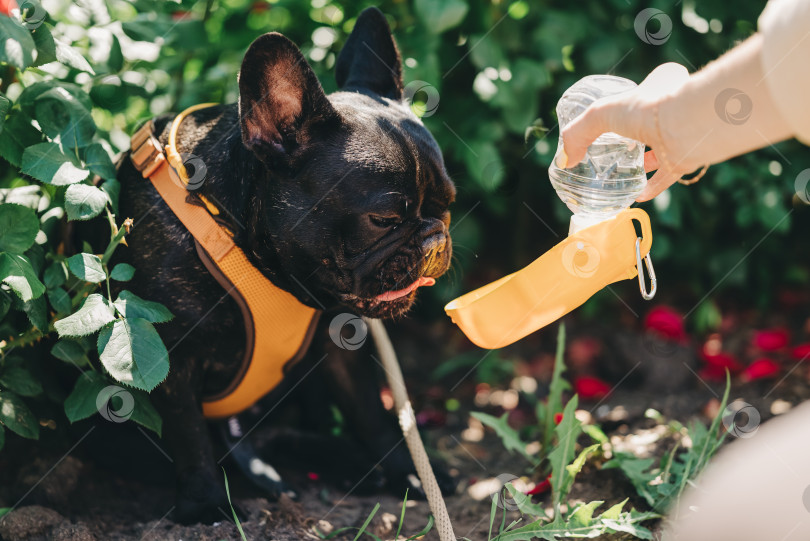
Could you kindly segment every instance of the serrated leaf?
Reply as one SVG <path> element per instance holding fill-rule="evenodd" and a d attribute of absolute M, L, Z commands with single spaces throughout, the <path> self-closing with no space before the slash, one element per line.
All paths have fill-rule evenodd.
<path fill-rule="evenodd" d="M 152 404 L 147 393 L 140 391 L 133 390 L 132 395 L 134 399 L 134 408 L 132 412 L 131 419 L 145 428 L 153 431 L 160 437 L 162 434 L 162 419 L 157 411 Z"/>
<path fill-rule="evenodd" d="M 2 133 L 5 123 L 6 116 L 11 108 L 12 104 L 10 100 L 0 92 L 0 133 Z"/>
<path fill-rule="evenodd" d="M 84 184 L 75 184 L 68 186 L 65 195 L 65 207 L 68 216 L 68 220 L 88 220 L 94 218 L 104 210 L 108 201 L 107 194 L 95 186 Z"/>
<path fill-rule="evenodd" d="M 87 361 L 86 356 L 86 352 L 80 343 L 74 340 L 64 338 L 57 341 L 51 349 L 50 352 L 53 356 L 62 361 L 81 366 Z"/>
<path fill-rule="evenodd" d="M 33 66 L 38 66 L 56 61 L 56 46 L 55 41 L 50 31 L 47 26 L 43 24 L 34 30 L 32 34 L 37 50 L 37 56 Z"/>
<path fill-rule="evenodd" d="M 86 148 L 84 157 L 85 165 L 89 168 L 92 173 L 97 175 L 106 180 L 116 179 L 116 171 L 115 167 L 106 151 L 102 145 L 98 143 L 93 143 Z"/>
<path fill-rule="evenodd" d="M 90 144 L 97 127 L 84 100 L 79 100 L 75 94 L 62 87 L 54 87 L 37 96 L 34 106 L 35 114 L 34 116 L 45 134 L 52 139 L 59 137 L 64 148 L 81 148 Z"/>
<path fill-rule="evenodd" d="M 575 418 L 575 413 L 578 402 L 578 396 L 574 395 L 565 406 L 562 419 L 555 429 L 556 443 L 555 447 L 548 455 L 552 470 L 550 482 L 552 486 L 552 500 L 555 510 L 555 515 L 559 514 L 560 505 L 567 494 L 563 491 L 567 465 L 573 460 L 577 438 L 581 432 L 581 422 Z"/>
<path fill-rule="evenodd" d="M 36 112 L 37 99 L 45 93 L 56 88 L 60 88 L 76 98 L 87 111 L 91 110 L 93 106 L 93 102 L 80 86 L 61 80 L 48 80 L 34 83 L 26 87 L 20 95 L 17 101 L 22 111 L 28 116 L 33 117 Z"/>
<path fill-rule="evenodd" d="M 42 387 L 39 381 L 23 363 L 23 359 L 8 359 L 0 371 L 0 388 L 11 391 L 21 396 L 28 397 L 39 395 L 42 391 Z"/>
<path fill-rule="evenodd" d="M 584 449 L 583 449 L 574 461 L 565 467 L 566 471 L 561 489 L 562 493 L 568 495 L 577 475 L 581 472 L 582 468 L 587 460 L 600 446 L 600 444 L 594 444 Z"/>
<path fill-rule="evenodd" d="M 527 444 L 521 440 L 517 431 L 508 425 L 508 412 L 498 418 L 491 415 L 480 412 L 472 412 L 471 416 L 478 420 L 483 424 L 493 429 L 499 437 L 508 452 L 516 451 L 528 460 L 532 464 L 536 463 L 536 458 L 528 454 L 525 449 Z"/>
<path fill-rule="evenodd" d="M 20 397 L 14 393 L 9 391 L 0 391 L 0 424 L 21 436 L 30 439 L 39 439 L 39 426 L 37 419 L 28 407 Z"/>
<path fill-rule="evenodd" d="M 98 349 L 101 361 L 108 373 L 116 380 L 141 390 L 150 391 L 159 385 L 167 376 L 169 367 L 168 353 L 160 337 L 150 322 L 140 318 L 116 320 L 113 324 L 102 329 L 98 341 Z"/>
<path fill-rule="evenodd" d="M 68 268 L 74 275 L 82 280 L 93 283 L 99 283 L 106 279 L 106 273 L 104 272 L 103 265 L 100 258 L 92 254 L 84 253 L 80 253 L 72 256 L 67 259 Z"/>
<path fill-rule="evenodd" d="M 570 526 L 574 528 L 585 527 L 589 527 L 593 525 L 593 514 L 595 509 L 604 503 L 603 501 L 593 501 L 588 503 L 579 505 L 570 513 L 569 520 Z"/>
<path fill-rule="evenodd" d="M 163 305 L 156 302 L 144 300 L 128 290 L 123 290 L 114 303 L 115 307 L 122 316 L 126 318 L 142 318 L 152 323 L 161 323 L 169 321 L 173 318 L 173 314 Z"/>
<path fill-rule="evenodd" d="M 605 519 L 618 520 L 621 514 L 624 505 L 628 502 L 629 498 L 625 498 L 624 500 L 616 504 L 605 511 L 600 515 L 600 519 L 605 520 Z"/>
<path fill-rule="evenodd" d="M 33 53 L 36 47 L 32 37 L 28 30 L 18 21 L 14 18 L 6 16 L 0 16 L 0 61 L 11 65 L 21 70 L 23 70 L 34 62 Z"/>
<path fill-rule="evenodd" d="M 61 261 L 57 261 L 48 266 L 43 275 L 43 282 L 47 288 L 53 288 L 58 287 L 64 284 L 68 275 L 66 265 Z"/>
<path fill-rule="evenodd" d="M 47 294 L 48 300 L 55 311 L 60 314 L 69 314 L 72 310 L 72 301 L 70 296 L 62 287 L 47 289 Z"/>
<path fill-rule="evenodd" d="M 0 155 L 10 163 L 17 167 L 21 166 L 24 150 L 30 146 L 42 141 L 42 135 L 40 131 L 32 125 L 32 119 L 20 110 L 12 109 L 7 118 L 2 132 L 0 132 Z"/>
<path fill-rule="evenodd" d="M 23 303 L 22 309 L 28 318 L 31 324 L 42 332 L 47 332 L 49 325 L 46 300 L 44 296 L 39 296 Z"/>
<path fill-rule="evenodd" d="M 90 417 L 98 412 L 97 401 L 100 392 L 110 385 L 102 374 L 92 371 L 85 371 L 77 379 L 73 389 L 69 396 L 65 400 L 64 405 L 64 409 L 66 416 L 71 423 Z"/>
<path fill-rule="evenodd" d="M 109 323 L 115 320 L 115 315 L 114 310 L 107 299 L 99 294 L 91 294 L 87 298 L 81 308 L 75 313 L 54 323 L 54 325 L 60 337 L 77 337 L 89 335 L 94 333 Z"/>
<path fill-rule="evenodd" d="M 64 65 L 95 75 L 94 71 L 87 60 L 82 55 L 78 50 L 58 40 L 54 39 L 55 47 L 55 55 L 57 60 Z"/>
<path fill-rule="evenodd" d="M 124 282 L 132 279 L 135 272 L 135 268 L 131 265 L 124 263 L 118 263 L 112 270 L 110 274 L 111 279 Z"/>
<path fill-rule="evenodd" d="M 57 186 L 61 186 L 73 184 L 80 182 L 89 176 L 89 171 L 76 165 L 73 159 L 64 154 L 56 143 L 38 143 L 25 149 L 22 156 L 21 171 L 40 181 Z"/>
<path fill-rule="evenodd" d="M 11 289 L 18 296 L 21 301 L 26 302 L 39 297 L 45 292 L 45 287 L 38 278 L 28 258 L 23 255 L 2 252 L 0 255 L 0 281 L 7 284 Z"/>
<path fill-rule="evenodd" d="M 0 207 L 0 251 L 22 254 L 32 246 L 39 230 L 39 220 L 35 212 L 29 208 L 17 204 L 3 203 Z"/>
<path fill-rule="evenodd" d="M 107 180 L 101 185 L 101 189 L 106 193 L 110 201 L 112 207 L 113 213 L 118 213 L 118 204 L 120 192 L 120 182 L 115 178 Z"/>

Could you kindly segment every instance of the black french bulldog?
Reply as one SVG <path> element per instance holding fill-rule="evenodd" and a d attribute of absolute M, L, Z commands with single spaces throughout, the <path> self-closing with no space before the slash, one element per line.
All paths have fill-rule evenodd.
<path fill-rule="evenodd" d="M 456 194 L 436 142 L 404 101 L 400 54 L 383 14 L 370 7 L 360 17 L 337 61 L 336 76 L 340 91 L 327 96 L 297 46 L 277 32 L 256 38 L 244 57 L 239 78 L 240 103 L 203 109 L 185 119 L 178 134 L 178 151 L 201 157 L 208 172 L 198 191 L 222 209 L 220 216 L 235 234 L 235 241 L 264 275 L 308 306 L 324 308 L 311 349 L 267 398 L 270 404 L 281 401 L 323 356 L 317 368 L 331 384 L 330 393 L 372 465 L 379 461 L 388 483 L 395 488 L 405 487 L 414 469 L 395 422 L 382 406 L 374 367 L 367 350 L 342 350 L 329 339 L 327 328 L 334 315 L 347 310 L 377 319 L 403 315 L 414 302 L 414 285 L 429 284 L 448 269 L 451 257 L 448 207 Z M 125 157 L 120 167 L 120 215 L 134 218 L 135 225 L 119 258 L 138 268 L 128 287 L 145 298 L 162 301 L 176 316 L 159 330 L 170 352 L 171 368 L 168 378 L 151 395 L 163 419 L 163 438 L 175 461 L 178 488 L 175 519 L 184 522 L 221 520 L 218 508 L 228 509 L 207 426 L 201 411 L 201 397 L 219 392 L 235 377 L 245 348 L 243 320 L 238 306 L 210 275 L 196 254 L 193 239 L 151 185 Z M 171 117 L 155 120 L 155 133 L 165 145 Z M 454 482 L 442 475 L 443 487 L 452 492 Z"/>

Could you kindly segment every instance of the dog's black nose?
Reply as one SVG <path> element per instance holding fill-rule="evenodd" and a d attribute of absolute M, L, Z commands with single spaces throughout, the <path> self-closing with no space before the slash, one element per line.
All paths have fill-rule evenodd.
<path fill-rule="evenodd" d="M 441 255 L 447 248 L 448 237 L 445 224 L 441 221 L 436 219 L 430 219 L 421 230 L 422 236 L 422 252 L 424 255 L 424 273 L 428 275 L 437 271 L 443 258 Z"/>

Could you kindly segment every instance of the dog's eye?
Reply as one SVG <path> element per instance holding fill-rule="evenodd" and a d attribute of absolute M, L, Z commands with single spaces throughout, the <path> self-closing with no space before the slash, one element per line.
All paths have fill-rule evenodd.
<path fill-rule="evenodd" d="M 380 228 L 386 229 L 394 227 L 400 224 L 402 221 L 401 217 L 397 216 L 388 216 L 374 215 L 372 214 L 368 216 L 372 224 Z"/>

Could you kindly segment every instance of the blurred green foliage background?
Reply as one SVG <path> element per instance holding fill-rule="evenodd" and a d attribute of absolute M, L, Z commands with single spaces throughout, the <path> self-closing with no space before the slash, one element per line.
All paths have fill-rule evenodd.
<path fill-rule="evenodd" d="M 440 282 L 420 308 L 422 316 L 440 317 L 442 304 L 457 295 L 526 264 L 566 236 L 569 213 L 548 183 L 547 170 L 559 137 L 553 107 L 566 88 L 587 74 L 611 73 L 639 81 L 658 64 L 674 60 L 694 71 L 753 33 L 764 2 L 749 0 L 730 3 L 719 0 L 644 3 L 634 0 L 529 1 L 525 0 L 429 0 L 368 2 L 348 0 L 225 0 L 43 1 L 54 25 L 54 33 L 90 57 L 95 76 L 57 64 L 39 68 L 83 86 L 94 100 L 93 118 L 114 152 L 127 150 L 129 133 L 145 118 L 206 101 L 234 102 L 237 98 L 237 73 L 245 49 L 261 32 L 280 31 L 299 44 L 328 91 L 336 90 L 333 72 L 336 57 L 362 8 L 377 4 L 390 20 L 405 62 L 405 82 L 422 81 L 413 101 L 445 153 L 447 168 L 459 187 L 453 227 L 456 261 L 451 279 Z M 655 239 L 652 253 L 660 281 L 660 297 L 688 310 L 708 292 L 719 293 L 700 305 L 706 321 L 716 320 L 714 299 L 731 299 L 766 309 L 783 289 L 800 289 L 808 284 L 808 207 L 794 194 L 797 175 L 810 166 L 810 152 L 792 140 L 716 166 L 694 187 L 675 186 L 669 194 L 643 206 L 652 216 Z M 640 10 L 657 7 L 672 24 L 671 34 L 659 46 L 642 41 L 633 25 Z M 605 292 L 589 303 L 583 313 L 597 315 L 621 302 Z M 633 304 L 639 297 L 633 283 L 626 282 L 613 291 Z M 0 187 L 16 183 L 14 167 L 0 171 Z M 649 21 L 645 31 L 655 34 L 667 30 L 660 16 Z M 438 105 L 427 98 L 438 95 Z"/>

